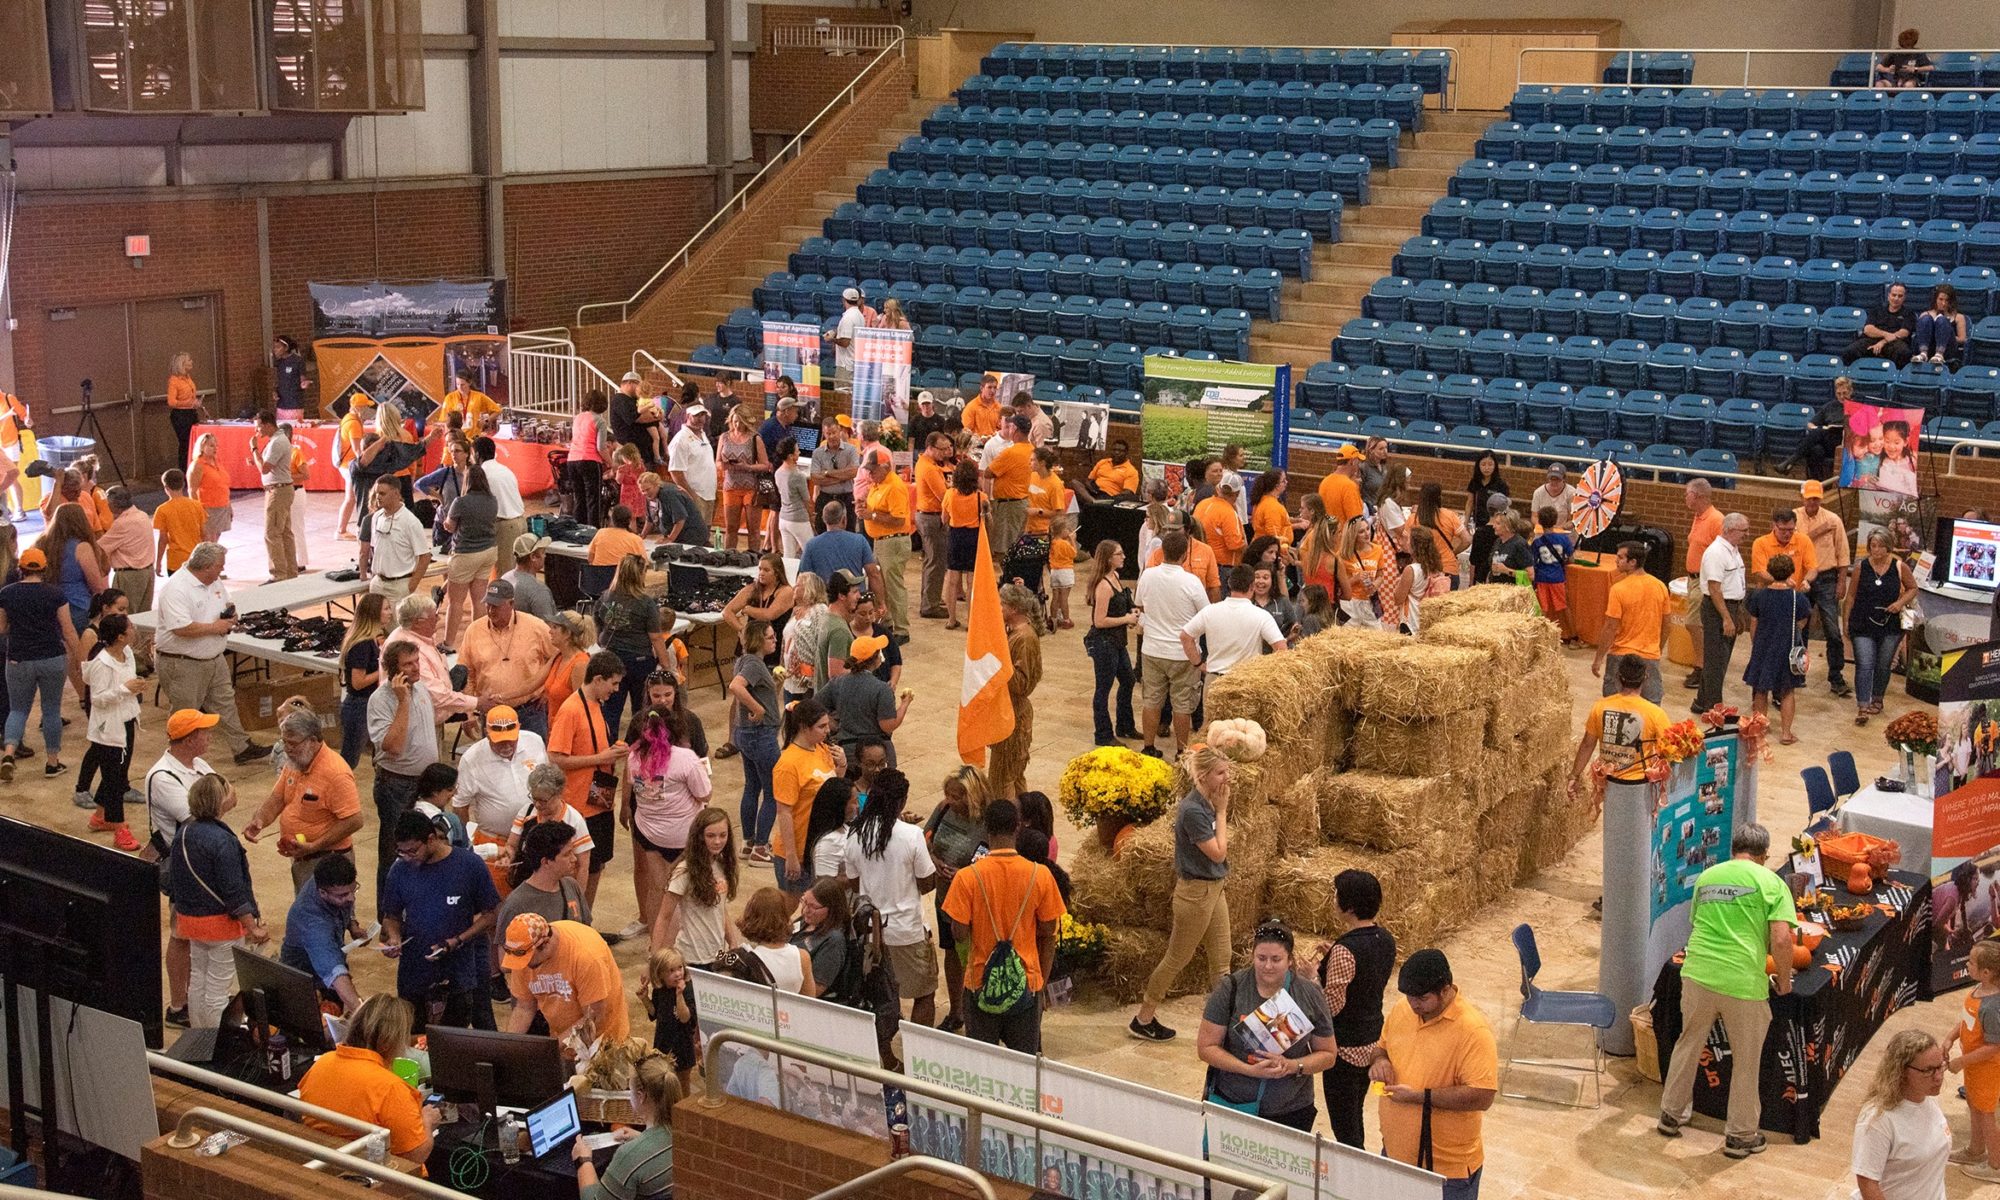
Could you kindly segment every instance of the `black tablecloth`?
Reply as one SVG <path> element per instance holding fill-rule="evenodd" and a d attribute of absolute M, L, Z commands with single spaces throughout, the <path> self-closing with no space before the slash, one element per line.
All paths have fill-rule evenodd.
<path fill-rule="evenodd" d="M 1831 933 L 1820 946 L 1811 968 L 1796 974 L 1791 995 L 1772 997 L 1773 1019 L 1763 1050 L 1759 1086 L 1762 1102 L 1760 1128 L 1803 1143 L 1819 1135 L 1819 1115 L 1854 1058 L 1891 1013 L 1927 994 L 1930 882 L 1921 875 L 1892 870 L 1888 882 L 1901 887 L 1878 889 L 1872 899 L 1897 906 L 1896 915 L 1872 915 L 1860 931 Z M 1694 1105 L 1696 1112 L 1719 1119 L 1725 1117 L 1733 1062 L 1720 1021 L 1706 1042 L 1707 1060 L 1695 1076 Z M 1653 1020 L 1663 1071 L 1670 1071 L 1671 1055 L 1681 1033 L 1681 967 L 1677 958 L 1662 969 L 1655 986 Z M 1830 958 L 1845 964 L 1837 974 L 1825 966 Z M 1838 891 L 1839 904 L 1858 902 L 1843 890 Z"/>
<path fill-rule="evenodd" d="M 433 1152 L 426 1164 L 431 1181 L 488 1200 L 575 1200 L 579 1193 L 575 1163 L 566 1153 L 537 1161 L 524 1152 L 515 1164 L 507 1164 L 496 1147 L 496 1132 L 490 1123 L 467 1119 L 438 1127 Z M 615 1150 L 608 1147 L 594 1152 L 592 1157 L 601 1177 Z M 484 1168 L 467 1168 L 466 1158 L 476 1151 Z"/>
<path fill-rule="evenodd" d="M 1123 502 L 1094 502 L 1080 499 L 1077 541 L 1079 561 L 1088 559 L 1100 541 L 1108 539 L 1118 542 L 1126 551 L 1127 563 L 1124 576 L 1133 578 L 1143 566 L 1138 557 L 1139 531 L 1145 520 L 1145 507 L 1135 501 Z"/>

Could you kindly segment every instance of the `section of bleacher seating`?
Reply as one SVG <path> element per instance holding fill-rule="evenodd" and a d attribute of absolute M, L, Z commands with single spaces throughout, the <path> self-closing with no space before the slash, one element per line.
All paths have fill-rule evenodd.
<path fill-rule="evenodd" d="M 1963 135 L 2000 130 L 2000 93 L 1939 90 L 1879 90 L 1860 87 L 1850 92 L 1813 89 L 1736 89 L 1527 85 L 1517 90 L 1508 106 L 1511 120 L 1525 124 L 1548 122 L 1576 125 L 1751 129 L 1829 133 L 1844 130 L 1873 134 L 1891 130 L 1915 133 L 1954 132 Z M 2000 58 L 1981 72 L 1982 83 L 1957 86 L 2000 87 Z"/>
<path fill-rule="evenodd" d="M 1349 86 L 1414 84 L 1430 95 L 1444 92 L 1451 59 L 1445 51 L 1422 49 L 1370 49 L 1080 45 L 1049 43 L 1002 43 L 982 58 L 981 73 L 989 77 L 1004 76 L 1089 79 L 1093 77 L 1254 82 L 1340 82 Z"/>

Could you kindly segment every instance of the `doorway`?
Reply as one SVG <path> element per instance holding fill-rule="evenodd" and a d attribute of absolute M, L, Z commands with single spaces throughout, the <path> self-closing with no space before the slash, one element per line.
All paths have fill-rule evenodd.
<path fill-rule="evenodd" d="M 223 392 L 218 338 L 220 298 L 211 294 L 44 309 L 41 314 L 47 394 L 36 417 L 38 434 L 76 434 L 84 423 L 84 380 L 90 380 L 89 401 L 94 422 L 80 431 L 101 441 L 102 480 L 115 482 L 112 461 L 134 492 L 152 492 L 158 474 L 176 463 L 177 448 L 165 409 L 165 390 L 172 356 L 184 350 L 192 356 L 197 390 L 209 406 Z"/>

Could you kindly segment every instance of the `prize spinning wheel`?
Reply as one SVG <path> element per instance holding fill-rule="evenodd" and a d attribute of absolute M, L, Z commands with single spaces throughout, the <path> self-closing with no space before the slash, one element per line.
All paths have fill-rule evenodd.
<path fill-rule="evenodd" d="M 1590 465 L 1584 472 L 1572 502 L 1572 525 L 1580 538 L 1593 537 L 1605 531 L 1616 517 L 1622 500 L 1622 475 L 1615 462 L 1607 459 Z"/>

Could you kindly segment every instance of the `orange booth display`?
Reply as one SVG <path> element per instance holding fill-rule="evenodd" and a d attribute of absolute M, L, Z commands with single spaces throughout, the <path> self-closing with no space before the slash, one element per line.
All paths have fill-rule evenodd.
<path fill-rule="evenodd" d="M 1567 597 L 1570 617 L 1575 636 L 1591 645 L 1595 645 L 1601 634 L 1610 587 L 1617 573 L 1611 557 L 1602 557 L 1586 561 L 1580 558 L 1573 559 L 1566 571 Z"/>
<path fill-rule="evenodd" d="M 261 478 L 249 455 L 254 426 L 247 422 L 224 422 L 196 425 L 193 436 L 196 441 L 204 435 L 216 436 L 220 462 L 228 473 L 232 490 L 260 490 Z M 554 445 L 496 438 L 497 459 L 515 473 L 524 499 L 531 501 L 554 488 L 554 476 L 548 453 L 561 447 Z M 338 423 L 296 422 L 293 431 L 312 461 L 304 486 L 307 491 L 342 491 L 348 483 L 333 461 Z M 422 469 L 434 470 L 441 460 L 441 452 L 434 442 Z"/>

